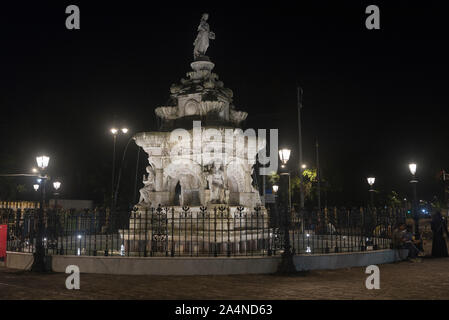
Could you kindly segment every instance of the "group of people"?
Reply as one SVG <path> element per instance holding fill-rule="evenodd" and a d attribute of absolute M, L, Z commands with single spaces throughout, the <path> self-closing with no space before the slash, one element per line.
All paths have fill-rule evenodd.
<path fill-rule="evenodd" d="M 424 255 L 423 245 L 421 236 L 416 237 L 412 231 L 412 226 L 404 223 L 399 223 L 393 234 L 393 244 L 396 249 L 406 249 L 408 252 L 407 260 L 414 262 L 419 262 L 420 258 L 419 257 Z M 431 229 L 433 234 L 432 243 L 432 257 L 449 257 L 445 236 L 449 238 L 449 234 L 447 226 L 447 222 L 442 216 L 440 211 L 436 211 L 432 218 L 431 225 Z"/>

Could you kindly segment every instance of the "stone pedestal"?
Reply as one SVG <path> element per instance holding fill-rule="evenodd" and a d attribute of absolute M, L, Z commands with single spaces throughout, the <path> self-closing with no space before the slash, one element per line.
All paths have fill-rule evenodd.
<path fill-rule="evenodd" d="M 141 208 L 135 211 L 130 220 L 129 230 L 121 232 L 125 247 L 125 251 L 136 252 L 147 252 L 147 255 L 174 255 L 193 254 L 197 255 L 226 254 L 238 255 L 243 254 L 248 250 L 254 251 L 267 249 L 267 243 L 273 240 L 273 231 L 269 227 L 269 219 L 265 208 L 255 211 L 249 211 L 240 207 L 225 207 L 219 203 L 207 209 L 199 207 L 195 207 L 187 209 L 180 207 L 170 207 L 162 209 L 146 208 Z"/>

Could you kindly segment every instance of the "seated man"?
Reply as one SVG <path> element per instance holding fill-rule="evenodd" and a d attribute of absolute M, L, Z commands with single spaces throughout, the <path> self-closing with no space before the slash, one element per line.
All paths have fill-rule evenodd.
<path fill-rule="evenodd" d="M 421 241 L 415 239 L 411 231 L 411 227 L 404 224 L 406 223 L 401 223 L 398 228 L 394 231 L 393 236 L 393 244 L 395 249 L 408 249 L 408 254 L 407 259 L 411 261 L 416 262 L 417 257 L 419 250 L 416 245 Z"/>

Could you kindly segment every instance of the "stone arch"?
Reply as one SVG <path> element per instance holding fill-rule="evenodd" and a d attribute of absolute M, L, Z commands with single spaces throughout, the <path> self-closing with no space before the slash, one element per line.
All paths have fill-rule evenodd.
<path fill-rule="evenodd" d="M 240 193 L 245 192 L 245 170 L 242 164 L 238 163 L 236 160 L 232 160 L 226 167 L 227 190 L 229 190 L 229 205 L 239 205 L 240 199 Z"/>
<path fill-rule="evenodd" d="M 197 206 L 201 204 L 203 185 L 201 167 L 192 161 L 187 159 L 181 159 L 170 164 L 164 169 L 164 183 L 165 181 L 164 189 L 169 192 L 169 203 L 175 205 L 176 187 L 179 183 L 181 190 L 179 205 Z"/>

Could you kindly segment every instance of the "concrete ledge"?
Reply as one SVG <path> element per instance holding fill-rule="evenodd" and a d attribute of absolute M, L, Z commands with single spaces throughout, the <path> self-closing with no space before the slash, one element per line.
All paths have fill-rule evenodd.
<path fill-rule="evenodd" d="M 31 267 L 34 260 L 33 255 L 32 253 L 7 252 L 6 265 L 7 268 L 26 270 L 30 270 Z"/>
<path fill-rule="evenodd" d="M 110 274 L 145 275 L 218 275 L 241 274 L 257 274 L 272 273 L 276 272 L 280 257 L 172 257 L 153 257 L 149 258 L 131 257 L 109 257 L 53 256 L 52 263 L 52 269 L 56 272 L 64 272 L 68 265 L 76 265 L 80 268 L 80 272 Z"/>
<path fill-rule="evenodd" d="M 54 255 L 51 260 L 53 272 L 65 272 L 67 265 L 77 265 L 82 273 L 114 274 L 127 275 L 219 275 L 242 274 L 267 274 L 276 273 L 281 256 L 271 257 L 148 257 L 130 257 L 78 256 L 62 256 Z M 407 250 L 380 250 L 378 251 L 371 251 L 348 253 L 305 255 L 294 256 L 294 263 L 298 271 L 311 270 L 334 269 L 382 264 L 403 260 L 407 254 Z M 33 255 L 28 253 L 7 252 L 6 267 L 16 269 L 29 270 L 33 261 Z"/>
<path fill-rule="evenodd" d="M 385 249 L 387 250 L 366 251 L 362 252 L 342 253 L 303 255 L 294 256 L 294 262 L 295 266 L 298 271 L 312 270 L 335 269 L 373 265 L 389 263 L 404 260 L 407 255 L 407 250 L 401 249 L 402 250 L 397 250 Z"/>

